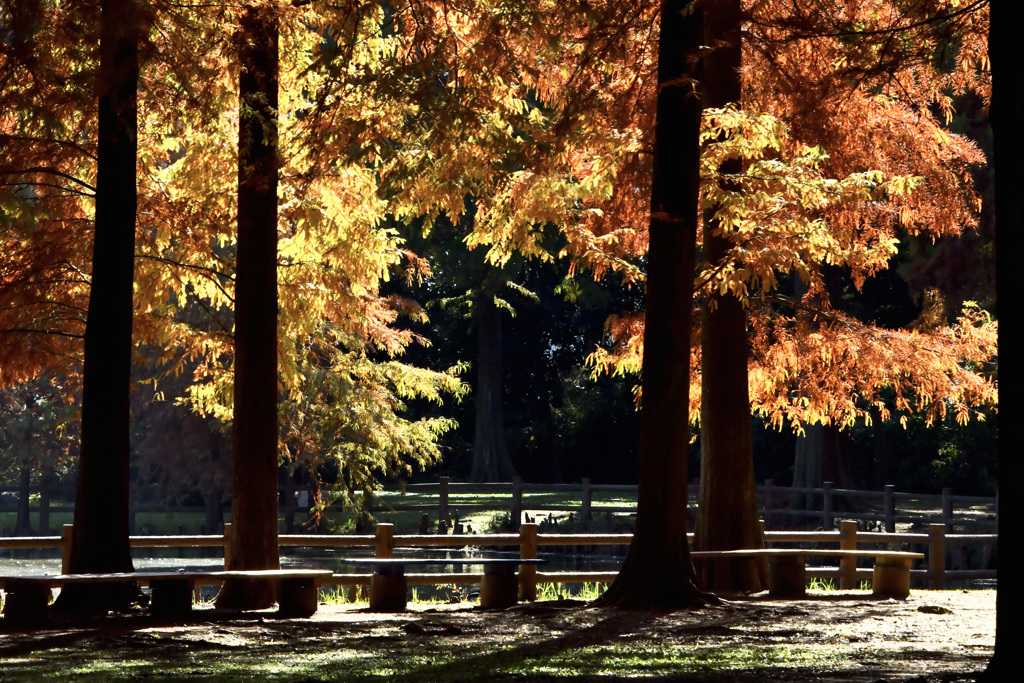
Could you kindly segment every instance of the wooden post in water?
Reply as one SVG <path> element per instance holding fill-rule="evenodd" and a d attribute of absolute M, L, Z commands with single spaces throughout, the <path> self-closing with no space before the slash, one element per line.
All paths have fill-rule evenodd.
<path fill-rule="evenodd" d="M 583 477 L 581 484 L 582 488 L 581 495 L 581 508 L 580 512 L 582 520 L 590 520 L 592 515 L 591 516 L 592 480 L 588 477 Z"/>
<path fill-rule="evenodd" d="M 828 531 L 832 530 L 834 525 L 833 518 L 833 495 L 832 490 L 833 486 L 833 482 L 823 482 L 823 517 L 822 522 L 824 531 Z"/>
<path fill-rule="evenodd" d="M 511 519 L 514 526 L 518 528 L 523 523 L 522 516 L 523 507 L 522 498 L 522 477 L 513 477 L 512 486 L 512 496 Z"/>
<path fill-rule="evenodd" d="M 451 521 L 448 504 L 449 498 L 449 477 L 443 476 L 439 478 L 438 492 L 439 496 L 438 509 L 438 514 L 439 528 L 442 522 L 449 525 Z"/>
<path fill-rule="evenodd" d="M 942 522 L 945 526 L 946 533 L 954 533 L 953 526 L 953 511 L 952 488 L 942 488 Z"/>

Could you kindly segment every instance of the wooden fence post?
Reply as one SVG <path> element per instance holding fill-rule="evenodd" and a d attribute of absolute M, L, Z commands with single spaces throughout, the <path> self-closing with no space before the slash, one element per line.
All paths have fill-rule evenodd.
<path fill-rule="evenodd" d="M 762 534 L 766 526 L 772 526 L 773 518 L 772 512 L 774 503 L 773 499 L 774 479 L 766 479 L 764 485 L 764 513 L 762 523 Z"/>
<path fill-rule="evenodd" d="M 64 524 L 62 528 L 62 565 L 61 572 L 65 574 L 69 573 L 70 569 L 73 529 L 73 524 Z"/>
<path fill-rule="evenodd" d="M 833 486 L 833 482 L 823 482 L 823 530 L 828 531 L 832 530 L 834 525 L 833 516 L 833 495 L 832 490 Z"/>
<path fill-rule="evenodd" d="M 394 540 L 393 533 L 393 523 L 378 523 L 376 528 L 375 549 L 375 557 L 381 559 L 389 559 L 393 557 Z"/>
<path fill-rule="evenodd" d="M 954 533 L 953 526 L 953 511 L 952 488 L 942 488 L 942 522 L 945 526 L 946 533 Z"/>
<path fill-rule="evenodd" d="M 441 521 L 449 525 L 451 521 L 448 504 L 449 496 L 449 477 L 443 476 L 439 478 L 438 491 L 439 496 L 438 507 L 438 514 L 439 528 Z"/>
<path fill-rule="evenodd" d="M 518 528 L 522 521 L 522 512 L 523 508 L 522 495 L 522 477 L 513 477 L 512 486 L 512 496 L 511 519 L 513 526 Z"/>
<path fill-rule="evenodd" d="M 884 528 L 887 533 L 895 533 L 895 516 L 896 512 L 895 499 L 895 485 L 884 485 Z"/>
<path fill-rule="evenodd" d="M 227 522 L 223 524 L 224 529 L 223 534 L 224 560 L 224 569 L 228 571 L 230 564 L 232 529 L 232 522 Z"/>
<path fill-rule="evenodd" d="M 581 495 L 581 509 L 580 511 L 581 519 L 586 520 L 591 519 L 591 505 L 592 491 L 591 489 L 592 481 L 590 477 L 583 477 L 581 483 L 582 488 Z"/>
<path fill-rule="evenodd" d="M 945 525 L 940 523 L 933 523 L 928 525 L 929 547 L 928 554 L 930 589 L 940 590 L 945 588 Z"/>
<path fill-rule="evenodd" d="M 856 557 L 841 557 L 840 562 L 840 590 L 851 590 L 857 588 L 856 575 L 857 564 Z M 857 521 L 840 521 L 840 550 L 857 550 Z"/>
<path fill-rule="evenodd" d="M 537 569 L 536 564 L 520 564 L 519 573 L 519 599 L 533 601 L 537 600 Z M 537 559 L 538 547 L 538 525 L 534 523 L 522 523 L 520 527 L 520 559 Z"/>

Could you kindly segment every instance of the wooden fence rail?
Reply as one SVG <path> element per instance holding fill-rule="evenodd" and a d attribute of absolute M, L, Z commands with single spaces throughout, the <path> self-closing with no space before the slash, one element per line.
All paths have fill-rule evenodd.
<path fill-rule="evenodd" d="M 886 485 L 883 491 L 867 491 L 836 488 L 828 481 L 822 488 L 777 487 L 771 479 L 758 488 L 760 510 L 768 528 L 777 528 L 785 518 L 805 518 L 820 520 L 822 529 L 833 531 L 839 518 L 877 524 L 887 532 L 895 533 L 897 524 L 914 523 L 924 525 L 938 522 L 945 525 L 947 533 L 952 534 L 958 528 L 969 531 L 990 529 L 994 534 L 996 526 L 997 497 L 954 495 L 951 488 L 944 488 L 941 494 L 916 494 L 896 492 L 893 485 Z M 509 492 L 508 509 L 514 521 L 522 518 L 522 510 L 575 512 L 583 519 L 590 519 L 595 511 L 615 513 L 634 513 L 636 506 L 595 505 L 595 493 L 625 493 L 636 496 L 636 485 L 596 485 L 587 477 L 579 484 L 529 484 L 517 479 L 512 482 L 487 484 L 457 483 L 441 476 L 439 483 L 411 484 L 405 487 L 406 492 L 437 496 L 437 503 L 408 504 L 388 502 L 388 510 L 436 510 L 438 520 L 450 525 L 453 510 L 466 511 L 493 508 L 493 503 L 488 505 L 458 500 L 458 495 L 473 492 Z M 529 493 L 554 491 L 579 492 L 579 505 L 558 505 L 529 502 Z M 867 511 L 839 510 L 839 500 L 860 500 L 880 512 Z M 981 519 L 966 517 L 964 507 L 974 505 L 991 509 L 991 514 L 975 515 Z M 692 508 L 696 508 L 696 487 L 691 486 L 688 491 Z M 911 508 L 905 505 L 911 500 L 919 504 Z M 793 502 L 803 503 L 798 508 Z"/>
<path fill-rule="evenodd" d="M 521 559 L 537 559 L 540 546 L 561 546 L 629 545 L 633 534 L 566 534 L 538 533 L 538 524 L 524 523 L 517 534 L 434 535 L 393 534 L 393 524 L 379 523 L 374 534 L 352 535 L 279 535 L 279 546 L 322 547 L 356 547 L 372 549 L 375 557 L 391 557 L 397 548 L 442 547 L 448 549 L 465 548 L 518 547 Z M 996 546 L 996 534 L 948 534 L 944 523 L 929 524 L 927 533 L 860 532 L 856 521 L 846 520 L 834 531 L 765 531 L 764 538 L 767 546 L 806 546 L 823 544 L 855 551 L 862 545 L 904 544 L 925 547 L 928 568 L 911 570 L 911 576 L 934 589 L 945 588 L 949 580 L 996 579 L 996 571 L 985 569 L 947 570 L 947 556 L 952 546 L 979 544 Z M 231 527 L 228 523 L 223 535 L 131 536 L 131 547 L 223 547 L 226 567 L 229 560 Z M 617 575 L 616 571 L 570 572 L 544 572 L 531 565 L 524 565 L 519 574 L 526 595 L 535 595 L 538 582 L 573 583 L 589 581 L 610 581 Z M 62 572 L 68 572 L 73 525 L 64 525 L 62 537 L 0 537 L 0 550 L 20 548 L 62 548 Z M 843 560 L 838 567 L 808 567 L 807 576 L 814 578 L 839 578 L 840 588 L 855 588 L 859 581 L 871 579 L 871 568 L 857 568 L 855 562 Z M 479 583 L 479 575 L 456 573 L 410 575 L 409 582 L 416 584 Z M 369 582 L 369 574 L 354 575 L 337 579 L 338 584 L 364 584 Z"/>
<path fill-rule="evenodd" d="M 760 512 L 769 530 L 788 525 L 785 520 L 804 519 L 818 521 L 825 531 L 835 530 L 837 519 L 857 520 L 894 534 L 898 525 L 942 523 L 949 535 L 957 531 L 996 532 L 997 497 L 955 495 L 949 487 L 939 494 L 916 494 L 897 492 L 892 484 L 879 491 L 867 491 L 836 488 L 828 481 L 821 488 L 799 488 L 778 486 L 770 479 L 758 488 Z M 515 522 L 522 520 L 523 509 L 538 512 L 573 512 L 583 519 L 590 519 L 595 511 L 610 513 L 634 513 L 636 506 L 601 504 L 601 494 L 619 494 L 636 495 L 636 485 L 594 485 L 589 477 L 576 484 L 529 484 L 516 477 L 512 482 L 482 484 L 453 482 L 442 476 L 438 483 L 408 484 L 405 492 L 438 497 L 436 502 L 422 503 L 394 502 L 399 492 L 382 492 L 387 501 L 366 501 L 365 509 L 435 512 L 439 521 L 451 529 L 452 513 L 494 508 L 493 502 L 485 504 L 458 498 L 468 493 L 507 493 L 509 497 L 506 508 Z M 554 504 L 530 501 L 531 495 L 552 492 L 578 493 L 579 505 Z M 293 484 L 281 488 L 282 508 L 286 517 L 294 517 L 302 491 Z M 967 516 L 969 506 L 981 507 L 992 512 Z M 66 506 L 48 506 L 47 512 L 71 512 L 73 508 Z M 134 507 L 133 512 L 167 510 L 158 506 Z M 696 506 L 696 487 L 690 487 L 691 508 Z M 31 512 L 43 512 L 40 506 L 31 506 Z M 840 503 L 859 500 L 861 506 Z"/>

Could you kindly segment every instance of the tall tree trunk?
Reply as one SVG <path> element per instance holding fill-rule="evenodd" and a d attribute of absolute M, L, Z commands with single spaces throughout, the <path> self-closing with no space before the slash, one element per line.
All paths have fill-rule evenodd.
<path fill-rule="evenodd" d="M 701 466 L 694 550 L 731 550 L 764 548 L 759 520 L 754 473 L 748 381 L 748 353 L 745 310 L 737 296 L 716 293 L 704 301 L 701 340 L 702 349 Z M 720 107 L 741 101 L 741 48 L 739 0 L 711 0 L 705 4 L 704 31 L 706 45 L 713 46 L 703 59 L 703 102 L 706 107 Z M 711 590 L 757 592 L 767 587 L 767 562 L 762 558 L 702 560 L 694 562 L 703 586 Z M 728 258 L 732 240 L 715 232 L 719 226 L 711 209 L 704 214 L 704 256 L 709 263 L 716 264 Z M 735 174 L 742 170 L 742 160 L 730 159 L 722 164 L 721 172 Z"/>
<path fill-rule="evenodd" d="M 502 313 L 494 301 L 501 280 L 500 271 L 486 277 L 477 301 L 476 318 L 478 337 L 478 380 L 475 388 L 476 416 L 473 461 L 470 479 L 476 482 L 489 482 L 510 481 L 517 473 L 508 455 L 503 413 L 504 405 L 504 390 L 502 362 Z"/>
<path fill-rule="evenodd" d="M 78 484 L 73 521 L 74 527 L 69 570 L 74 573 L 133 571 L 129 539 L 129 439 L 135 228 L 137 204 L 136 179 L 137 132 L 137 89 L 139 69 L 140 10 L 135 0 L 101 0 L 99 71 L 97 81 L 98 96 L 97 179 L 94 250 L 84 346 L 83 390 Z M 57 604 L 65 609 L 100 609 L 124 607 L 137 595 L 137 587 L 112 584 L 78 585 L 63 589 Z"/>
<path fill-rule="evenodd" d="M 1020 286 L 1017 271 L 1021 262 L 1021 198 L 1015 169 L 1024 141 L 1020 123 L 1024 114 L 1024 75 L 1018 65 L 1016 22 L 1010 16 L 1013 3 L 992 1 L 989 40 L 993 88 L 991 111 L 994 144 L 997 282 L 1001 319 L 1012 322 L 999 328 L 998 348 L 1009 350 L 999 358 L 999 397 L 1001 408 L 1008 415 L 1019 414 L 1022 365 L 1019 349 L 1024 341 L 1020 332 L 1012 323 L 1021 305 L 1015 290 Z M 1021 461 L 1019 456 L 1020 430 L 1016 420 L 1002 420 L 999 425 L 998 458 L 1000 497 L 998 516 L 999 546 L 1006 549 L 1017 546 L 1024 526 L 1022 508 L 1011 499 L 1022 481 Z M 1010 562 L 1001 562 L 1003 575 L 997 594 L 996 636 L 994 655 L 981 679 L 987 683 L 1012 679 L 1011 668 L 1017 660 L 1007 648 L 1019 638 L 1015 635 L 1024 602 L 1024 587 L 1010 573 Z"/>
<path fill-rule="evenodd" d="M 621 572 L 598 604 L 640 609 L 698 606 L 716 598 L 699 590 L 690 559 L 687 537 L 687 483 L 689 376 L 690 339 L 699 191 L 699 134 L 701 104 L 694 92 L 695 81 L 687 62 L 702 40 L 700 12 L 691 12 L 688 0 L 669 0 L 662 5 L 659 50 L 658 83 L 646 297 L 638 501 L 636 531 Z"/>
<path fill-rule="evenodd" d="M 228 570 L 279 569 L 277 484 L 278 458 L 277 329 L 277 184 L 278 18 L 271 7 L 248 5 L 241 11 L 239 43 L 240 77 L 238 223 L 235 298 L 235 333 L 231 557 Z M 218 608 L 255 609 L 269 607 L 275 600 L 274 587 L 270 581 L 227 581 L 215 601 Z"/>

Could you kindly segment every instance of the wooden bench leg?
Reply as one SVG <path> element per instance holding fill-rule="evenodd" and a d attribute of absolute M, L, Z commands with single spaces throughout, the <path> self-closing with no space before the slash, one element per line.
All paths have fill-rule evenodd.
<path fill-rule="evenodd" d="M 316 613 L 318 607 L 319 597 L 317 584 L 314 577 L 298 577 L 294 578 L 283 578 L 280 583 L 279 612 L 281 616 L 290 617 L 309 617 Z"/>
<path fill-rule="evenodd" d="M 150 612 L 153 616 L 163 619 L 185 619 L 192 613 L 194 581 L 188 578 L 175 578 L 171 579 L 150 580 Z"/>
<path fill-rule="evenodd" d="M 480 607 L 488 609 L 503 609 L 517 604 L 519 595 L 519 582 L 513 565 L 485 565 L 481 584 Z"/>
<path fill-rule="evenodd" d="M 369 605 L 370 611 L 379 612 L 396 612 L 405 611 L 407 604 L 407 581 L 402 567 L 390 567 L 386 573 L 382 571 L 376 571 L 371 578 Z"/>
<path fill-rule="evenodd" d="M 47 616 L 47 609 L 52 597 L 52 591 L 49 586 L 38 584 L 21 584 L 8 580 L 7 584 L 3 612 L 5 619 L 5 624 L 30 626 L 45 623 Z"/>
<path fill-rule="evenodd" d="M 803 555 L 771 555 L 769 559 L 769 596 L 778 599 L 798 599 L 806 597 L 806 570 Z"/>
<path fill-rule="evenodd" d="M 910 561 L 902 558 L 889 558 L 881 557 L 876 560 L 873 572 L 873 595 L 880 597 L 900 599 L 906 599 L 910 593 Z"/>

